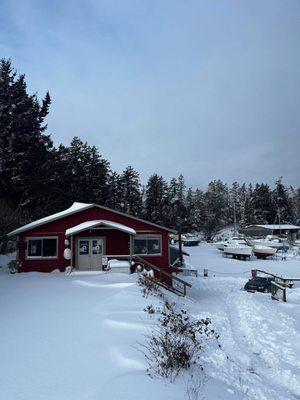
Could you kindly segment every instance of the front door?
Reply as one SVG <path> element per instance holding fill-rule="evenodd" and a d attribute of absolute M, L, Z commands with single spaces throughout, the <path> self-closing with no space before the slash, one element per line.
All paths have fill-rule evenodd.
<path fill-rule="evenodd" d="M 78 238 L 78 244 L 77 249 L 78 247 L 77 258 L 77 268 L 80 270 L 97 270 L 102 269 L 102 257 L 104 250 L 104 242 L 103 238 Z"/>

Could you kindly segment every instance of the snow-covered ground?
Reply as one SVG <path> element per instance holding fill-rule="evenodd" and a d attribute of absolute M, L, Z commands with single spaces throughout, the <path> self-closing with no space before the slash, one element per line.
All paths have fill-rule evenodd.
<path fill-rule="evenodd" d="M 156 315 L 151 316 L 143 311 L 147 304 L 158 305 L 158 300 L 152 297 L 143 298 L 136 283 L 136 275 L 129 275 L 107 273 L 97 274 L 77 274 L 69 276 L 59 273 L 45 274 L 33 273 L 9 275 L 3 267 L 0 274 L 0 399 L 11 400 L 97 400 L 133 400 L 137 399 L 176 400 L 188 399 L 186 392 L 188 376 L 183 376 L 171 384 L 160 379 L 152 379 L 147 376 L 144 356 L 138 349 L 138 343 L 143 343 L 147 333 L 155 323 Z M 190 262 L 200 270 L 199 278 L 191 278 L 193 285 L 188 298 L 177 300 L 178 304 L 188 308 L 192 316 L 209 316 L 220 337 L 221 349 L 217 351 L 215 346 L 208 347 L 203 356 L 205 374 L 200 399 L 300 399 L 300 284 L 287 292 L 288 303 L 272 301 L 269 294 L 250 294 L 240 290 L 250 275 L 249 270 L 256 267 L 279 274 L 300 277 L 300 259 L 291 259 L 284 261 L 242 261 L 227 259 L 211 245 L 202 244 L 198 247 L 185 249 L 191 254 Z M 204 279 L 201 275 L 204 267 L 209 269 L 209 277 Z M 1 257 L 0 266 L 7 262 Z"/>

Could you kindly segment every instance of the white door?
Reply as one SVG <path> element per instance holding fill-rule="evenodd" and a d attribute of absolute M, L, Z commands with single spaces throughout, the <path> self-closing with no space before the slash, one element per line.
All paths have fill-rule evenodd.
<path fill-rule="evenodd" d="M 80 270 L 93 270 L 102 269 L 102 264 L 103 246 L 104 242 L 103 238 L 79 238 L 78 241 L 77 264 L 77 268 Z"/>

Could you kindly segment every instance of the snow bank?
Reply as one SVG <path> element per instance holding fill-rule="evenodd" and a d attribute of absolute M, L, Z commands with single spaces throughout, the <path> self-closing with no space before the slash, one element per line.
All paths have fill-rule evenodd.
<path fill-rule="evenodd" d="M 55 274 L 27 273 L 11 275 L 2 272 L 0 282 L 0 313 L 1 317 L 0 366 L 0 399 L 11 400 L 83 400 L 136 400 L 183 400 L 187 399 L 186 389 L 190 378 L 186 373 L 172 384 L 147 377 L 144 356 L 138 349 L 138 343 L 144 343 L 145 336 L 154 326 L 158 315 L 145 313 L 143 309 L 151 303 L 156 309 L 160 304 L 155 297 L 143 298 L 136 283 L 137 274 L 129 275 L 98 272 L 94 274 L 89 273 Z M 208 346 L 203 356 L 204 376 L 199 399 L 250 400 L 296 400 L 300 395 L 300 284 L 288 290 L 286 303 L 272 301 L 269 294 L 248 293 L 240 290 L 250 275 L 251 268 L 265 269 L 275 273 L 300 277 L 300 260 L 254 260 L 247 262 L 224 258 L 213 246 L 203 244 L 189 249 L 191 264 L 199 269 L 199 275 L 208 267 L 210 277 L 188 278 L 194 284 L 187 299 L 169 293 L 170 298 L 180 307 L 187 308 L 193 317 L 211 317 L 214 328 L 220 335 L 221 350 Z M 0 263 L 5 263 L 2 255 Z"/>

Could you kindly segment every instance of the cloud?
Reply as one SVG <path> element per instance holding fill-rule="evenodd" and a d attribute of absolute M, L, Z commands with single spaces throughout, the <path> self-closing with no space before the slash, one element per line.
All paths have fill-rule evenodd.
<path fill-rule="evenodd" d="M 298 152 L 300 141 L 299 129 L 300 33 L 300 3 L 296 0 L 268 0 L 237 3 L 232 0 L 215 1 L 172 1 L 156 2 L 143 0 L 58 2 L 20 1 L 1 2 L 0 48 L 4 56 L 11 56 L 18 71 L 26 73 L 30 90 L 37 91 L 42 96 L 49 88 L 53 101 L 48 123 L 56 143 L 68 143 L 75 134 L 99 147 L 101 154 L 110 160 L 113 168 L 120 171 L 130 164 L 140 171 L 144 182 L 151 173 L 157 172 L 168 178 L 183 173 L 189 185 L 204 186 L 212 179 L 220 178 L 226 181 L 265 181 L 272 184 L 282 174 L 288 183 L 299 186 L 300 170 Z"/>

